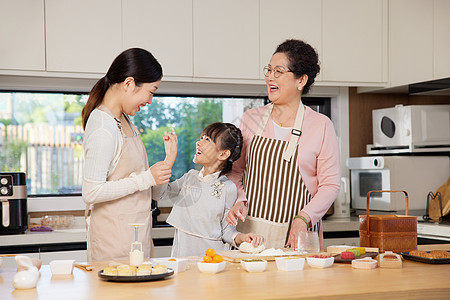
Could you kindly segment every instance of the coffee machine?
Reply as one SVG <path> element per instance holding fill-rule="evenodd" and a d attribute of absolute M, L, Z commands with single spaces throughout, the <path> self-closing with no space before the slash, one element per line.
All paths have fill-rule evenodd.
<path fill-rule="evenodd" d="M 0 200 L 1 204 L 0 211 L 0 235 L 15 234 L 23 233 L 27 230 L 28 226 L 27 197 L 26 177 L 25 173 L 19 172 L 13 172 L 9 173 L 0 173 Z"/>

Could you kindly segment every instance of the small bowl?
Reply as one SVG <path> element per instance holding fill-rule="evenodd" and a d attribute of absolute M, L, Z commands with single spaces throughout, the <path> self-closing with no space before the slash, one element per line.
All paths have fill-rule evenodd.
<path fill-rule="evenodd" d="M 276 257 L 275 259 L 278 270 L 287 271 L 299 271 L 303 270 L 305 262 L 305 258 L 295 257 Z"/>
<path fill-rule="evenodd" d="M 54 260 L 49 263 L 53 276 L 54 275 L 65 275 L 72 274 L 74 266 L 75 260 Z"/>
<path fill-rule="evenodd" d="M 251 272 L 262 272 L 266 269 L 267 265 L 267 261 L 262 259 L 245 259 L 241 260 L 241 265 L 246 271 Z"/>
<path fill-rule="evenodd" d="M 327 268 L 332 266 L 334 262 L 334 257 L 323 258 L 307 257 L 306 258 L 307 262 L 310 267 L 315 268 Z"/>
<path fill-rule="evenodd" d="M 222 261 L 224 262 L 216 263 L 212 263 L 198 262 L 197 265 L 200 272 L 209 274 L 213 274 L 218 273 L 224 270 L 226 265 L 226 262 Z"/>
<path fill-rule="evenodd" d="M 166 267 L 173 269 L 175 273 L 182 272 L 186 271 L 188 263 L 188 259 L 186 258 L 180 258 L 167 257 L 163 258 L 158 258 L 152 259 L 156 264 L 168 266 Z M 172 260 L 174 259 L 175 261 Z"/>

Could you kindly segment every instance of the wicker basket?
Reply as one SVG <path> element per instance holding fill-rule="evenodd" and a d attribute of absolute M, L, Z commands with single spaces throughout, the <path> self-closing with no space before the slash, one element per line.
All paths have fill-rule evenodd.
<path fill-rule="evenodd" d="M 365 247 L 378 247 L 380 252 L 390 251 L 397 252 L 409 251 L 417 249 L 417 218 L 414 216 L 408 216 L 408 195 L 406 191 L 369 191 L 367 194 L 367 204 L 366 215 L 359 215 L 359 224 L 360 246 Z M 370 195 L 373 192 L 402 192 L 405 194 L 406 204 L 406 215 L 369 215 Z"/>

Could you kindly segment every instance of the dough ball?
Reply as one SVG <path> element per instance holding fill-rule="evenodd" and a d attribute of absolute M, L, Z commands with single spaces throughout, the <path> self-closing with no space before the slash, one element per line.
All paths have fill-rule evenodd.
<path fill-rule="evenodd" d="M 245 242 L 244 242 L 239 246 L 239 250 L 242 252 L 249 253 L 258 253 L 262 252 L 265 248 L 265 247 L 262 243 L 260 246 L 256 247 L 254 247 L 251 243 Z"/>

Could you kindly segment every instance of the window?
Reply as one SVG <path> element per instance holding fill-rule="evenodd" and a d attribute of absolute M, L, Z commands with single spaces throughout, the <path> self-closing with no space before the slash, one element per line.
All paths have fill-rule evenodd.
<path fill-rule="evenodd" d="M 87 99 L 87 94 L 34 93 L 22 92 L 0 92 L 0 172 L 26 172 L 28 195 L 65 194 L 81 193 L 82 168 L 83 164 L 82 139 L 82 130 L 80 113 Z"/>
<path fill-rule="evenodd" d="M 0 172 L 26 172 L 28 195 L 54 195 L 81 194 L 83 159 L 83 132 L 81 124 L 81 111 L 88 98 L 88 94 L 12 92 L 0 92 Z M 147 151 L 150 165 L 165 158 L 162 136 L 172 127 L 177 131 L 179 143 L 179 151 L 173 170 L 173 179 L 179 178 L 190 169 L 196 167 L 192 161 L 195 153 L 195 143 L 204 127 L 214 122 L 220 121 L 238 124 L 241 114 L 247 109 L 263 105 L 264 98 L 187 97 L 183 96 L 158 96 L 153 98 L 152 104 L 145 107 L 131 119 L 138 128 Z"/>
<path fill-rule="evenodd" d="M 88 98 L 88 94 L 59 93 L 7 92 L 0 92 L 0 172 L 26 172 L 28 195 L 58 195 L 81 194 L 81 189 L 84 160 L 82 147 L 83 139 L 81 112 Z M 146 149 L 150 166 L 165 157 L 163 135 L 172 127 L 177 131 L 179 143 L 178 155 L 174 166 L 172 179 L 179 178 L 190 169 L 197 167 L 192 161 L 195 153 L 195 144 L 204 128 L 213 122 L 222 121 L 238 125 L 243 112 L 248 109 L 264 105 L 268 100 L 262 97 L 256 98 L 171 96 L 155 96 L 151 105 L 146 106 L 132 118 L 133 123 L 137 126 Z M 304 103 L 313 109 L 329 116 L 330 98 L 303 98 Z"/>

